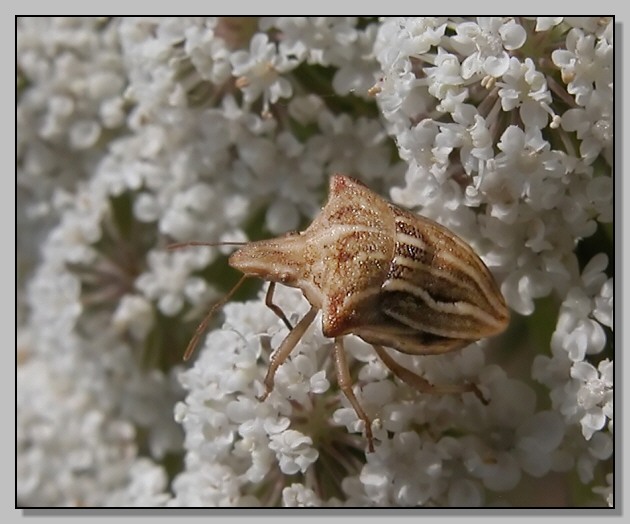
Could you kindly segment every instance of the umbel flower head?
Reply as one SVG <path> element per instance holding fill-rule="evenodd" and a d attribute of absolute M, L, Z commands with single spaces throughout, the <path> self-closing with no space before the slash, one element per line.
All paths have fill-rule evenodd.
<path fill-rule="evenodd" d="M 19 18 L 17 28 L 17 189 L 18 207 L 17 496 L 19 506 L 455 506 L 613 506 L 614 290 L 613 199 L 613 19 L 605 17 L 427 17 L 387 18 L 332 17 L 56 18 Z M 204 312 L 238 279 L 226 264 L 230 248 L 208 246 L 169 250 L 171 242 L 245 242 L 304 228 L 319 212 L 331 174 L 352 175 L 396 204 L 433 219 L 465 238 L 491 270 L 513 315 L 507 333 L 448 354 L 420 357 L 389 351 L 399 364 L 435 384 L 475 383 L 485 402 L 472 392 L 440 396 L 421 393 L 393 376 L 371 347 L 355 336 L 344 338 L 355 396 L 373 421 L 375 452 L 366 452 L 365 426 L 336 383 L 332 347 L 317 317 L 276 375 L 273 391 L 261 402 L 269 359 L 289 329 L 265 304 L 265 292 L 250 281 L 215 315 L 190 366 L 180 358 Z M 273 298 L 293 327 L 309 308 L 301 292 L 278 285 Z"/>

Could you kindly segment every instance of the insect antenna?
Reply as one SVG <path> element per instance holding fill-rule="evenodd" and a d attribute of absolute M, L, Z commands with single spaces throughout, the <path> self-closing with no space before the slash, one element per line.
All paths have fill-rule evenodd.
<path fill-rule="evenodd" d="M 224 295 L 221 299 L 212 306 L 204 318 L 197 327 L 187 347 L 183 357 L 183 361 L 188 361 L 194 352 L 198 344 L 198 342 L 201 336 L 205 331 L 213 315 L 227 303 L 238 289 L 248 277 L 248 275 L 243 275 L 230 291 Z"/>
<path fill-rule="evenodd" d="M 188 242 L 176 243 L 169 244 L 166 249 L 170 251 L 187 247 L 200 246 L 207 246 L 211 247 L 224 246 L 244 246 L 250 243 L 249 242 L 227 241 L 211 242 L 189 241 Z"/>
<path fill-rule="evenodd" d="M 221 299 L 212 306 L 206 315 L 196 328 L 195 332 L 190 341 L 183 356 L 183 361 L 188 361 L 193 354 L 198 344 L 200 338 L 207 328 L 210 321 L 214 314 L 225 305 L 248 277 L 248 275 L 243 275 L 230 291 L 224 295 Z M 241 246 L 247 245 L 250 242 L 208 242 L 191 241 L 180 243 L 172 243 L 165 248 L 170 251 L 181 248 L 197 246 L 208 246 L 213 247 L 226 245 Z"/>

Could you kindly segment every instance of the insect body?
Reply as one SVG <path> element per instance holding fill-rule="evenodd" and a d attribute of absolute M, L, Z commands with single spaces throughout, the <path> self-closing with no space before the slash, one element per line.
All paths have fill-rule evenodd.
<path fill-rule="evenodd" d="M 365 425 L 369 448 L 373 450 L 371 422 L 354 395 L 343 345 L 343 335 L 354 334 L 373 346 L 379 356 L 395 375 L 423 392 L 452 393 L 476 390 L 473 385 L 434 386 L 418 375 L 398 364 L 382 346 L 415 355 L 440 354 L 460 348 L 476 340 L 500 333 L 508 324 L 509 314 L 504 300 L 490 272 L 471 247 L 449 230 L 433 221 L 397 207 L 349 177 L 336 175 L 330 179 L 329 198 L 321 212 L 305 231 L 276 238 L 248 243 L 230 256 L 229 264 L 247 275 L 271 281 L 266 302 L 291 330 L 273 355 L 264 381 L 265 389 L 262 400 L 273 390 L 275 372 L 287 358 L 316 316 L 318 310 L 322 311 L 322 329 L 325 336 L 334 339 L 334 360 L 340 387 Z M 312 307 L 294 328 L 272 300 L 275 282 L 300 289 Z"/>

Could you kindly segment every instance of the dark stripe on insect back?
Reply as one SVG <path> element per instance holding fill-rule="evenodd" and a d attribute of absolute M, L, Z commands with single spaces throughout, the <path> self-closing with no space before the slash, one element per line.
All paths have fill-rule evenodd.
<path fill-rule="evenodd" d="M 461 282 L 456 280 L 459 276 L 448 278 L 448 275 L 444 275 L 428 266 L 422 264 L 396 257 L 395 261 L 391 264 L 388 276 L 387 281 L 397 280 L 402 280 L 423 289 L 430 295 L 432 299 L 438 302 L 452 303 L 459 301 L 470 301 L 470 292 L 467 287 L 461 285 Z M 414 265 L 407 265 L 410 263 Z"/>
<path fill-rule="evenodd" d="M 470 297 L 477 298 L 471 301 L 488 311 L 493 311 L 501 317 L 502 311 L 495 302 L 498 290 L 493 286 L 493 279 L 489 271 L 473 251 L 461 240 L 457 241 L 447 235 L 433 223 L 427 221 L 426 225 L 431 234 L 424 234 L 418 228 L 405 220 L 413 220 L 413 216 L 400 215 L 396 217 L 397 237 L 396 254 L 412 260 L 426 267 L 420 268 L 433 273 L 439 278 L 440 272 L 447 280 L 449 274 L 461 281 L 461 288 L 470 290 Z M 453 249 L 446 249 L 449 244 L 453 245 Z M 458 251 L 457 255 L 453 254 L 454 249 Z M 411 266 L 412 272 L 416 268 Z M 410 279 L 413 283 L 416 279 Z"/>
<path fill-rule="evenodd" d="M 460 251 L 476 256 L 469 245 L 444 226 L 434 221 L 420 215 L 417 215 L 397 209 L 395 215 L 396 232 L 409 236 L 417 240 L 430 251 L 434 252 L 449 248 L 449 245 Z"/>
<path fill-rule="evenodd" d="M 412 218 L 411 216 L 407 217 L 403 215 L 396 215 L 395 220 L 396 232 L 408 235 L 417 239 L 425 245 L 429 244 L 428 243 L 428 239 L 419 229 L 409 222 Z"/>
<path fill-rule="evenodd" d="M 452 265 L 441 263 L 439 258 L 434 260 L 432 265 L 426 264 L 422 261 L 406 257 L 396 256 L 390 267 L 388 278 L 399 278 L 424 289 L 435 300 L 439 302 L 450 302 L 465 301 L 473 304 L 487 311 L 496 313 L 496 308 L 475 280 Z M 399 251 L 408 252 L 404 248 Z"/>
<path fill-rule="evenodd" d="M 394 256 L 400 255 L 417 261 L 427 266 L 431 266 L 435 257 L 435 251 L 432 246 L 429 245 L 421 240 L 417 240 L 409 235 L 406 235 L 408 237 L 406 242 L 404 234 L 398 233 L 396 239 Z"/>
<path fill-rule="evenodd" d="M 384 290 L 381 296 L 380 308 L 384 314 L 397 321 L 420 331 L 443 337 L 462 339 L 475 339 L 484 336 L 487 332 L 496 330 L 497 322 L 489 315 L 483 314 L 483 318 L 476 314 L 441 310 L 439 306 L 448 304 L 441 303 L 436 306 L 429 304 L 423 297 L 417 296 L 408 291 Z M 483 312 L 472 305 L 473 310 L 478 314 Z M 451 307 L 457 307 L 453 304 L 447 305 Z"/>

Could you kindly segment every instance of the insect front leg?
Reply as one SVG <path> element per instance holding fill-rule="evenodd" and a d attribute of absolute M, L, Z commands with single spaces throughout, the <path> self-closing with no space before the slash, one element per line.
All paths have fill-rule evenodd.
<path fill-rule="evenodd" d="M 306 330 L 316 317 L 318 309 L 314 307 L 313 306 L 288 334 L 278 348 L 271 356 L 269 366 L 264 381 L 265 391 L 262 395 L 258 397 L 260 401 L 264 401 L 273 389 L 274 385 L 275 374 L 279 366 L 283 364 L 304 334 Z"/>
<path fill-rule="evenodd" d="M 265 300 L 265 305 L 275 313 L 284 323 L 290 331 L 294 328 L 293 327 L 280 307 L 273 303 L 272 301 L 275 288 L 275 282 L 270 282 L 266 295 Z"/>
<path fill-rule="evenodd" d="M 335 364 L 338 384 L 340 388 L 347 398 L 358 416 L 365 424 L 366 437 L 368 441 L 368 448 L 370 452 L 374 452 L 373 436 L 371 427 L 372 421 L 367 415 L 358 401 L 352 389 L 352 381 L 347 361 L 342 337 L 335 338 L 333 358 Z"/>
<path fill-rule="evenodd" d="M 481 392 L 476 385 L 471 383 L 461 384 L 441 385 L 437 386 L 432 384 L 424 378 L 401 365 L 392 358 L 382 346 L 376 345 L 372 346 L 384 364 L 401 380 L 413 388 L 423 393 L 438 394 L 455 394 L 467 392 L 473 392 L 484 404 L 488 403 Z"/>

